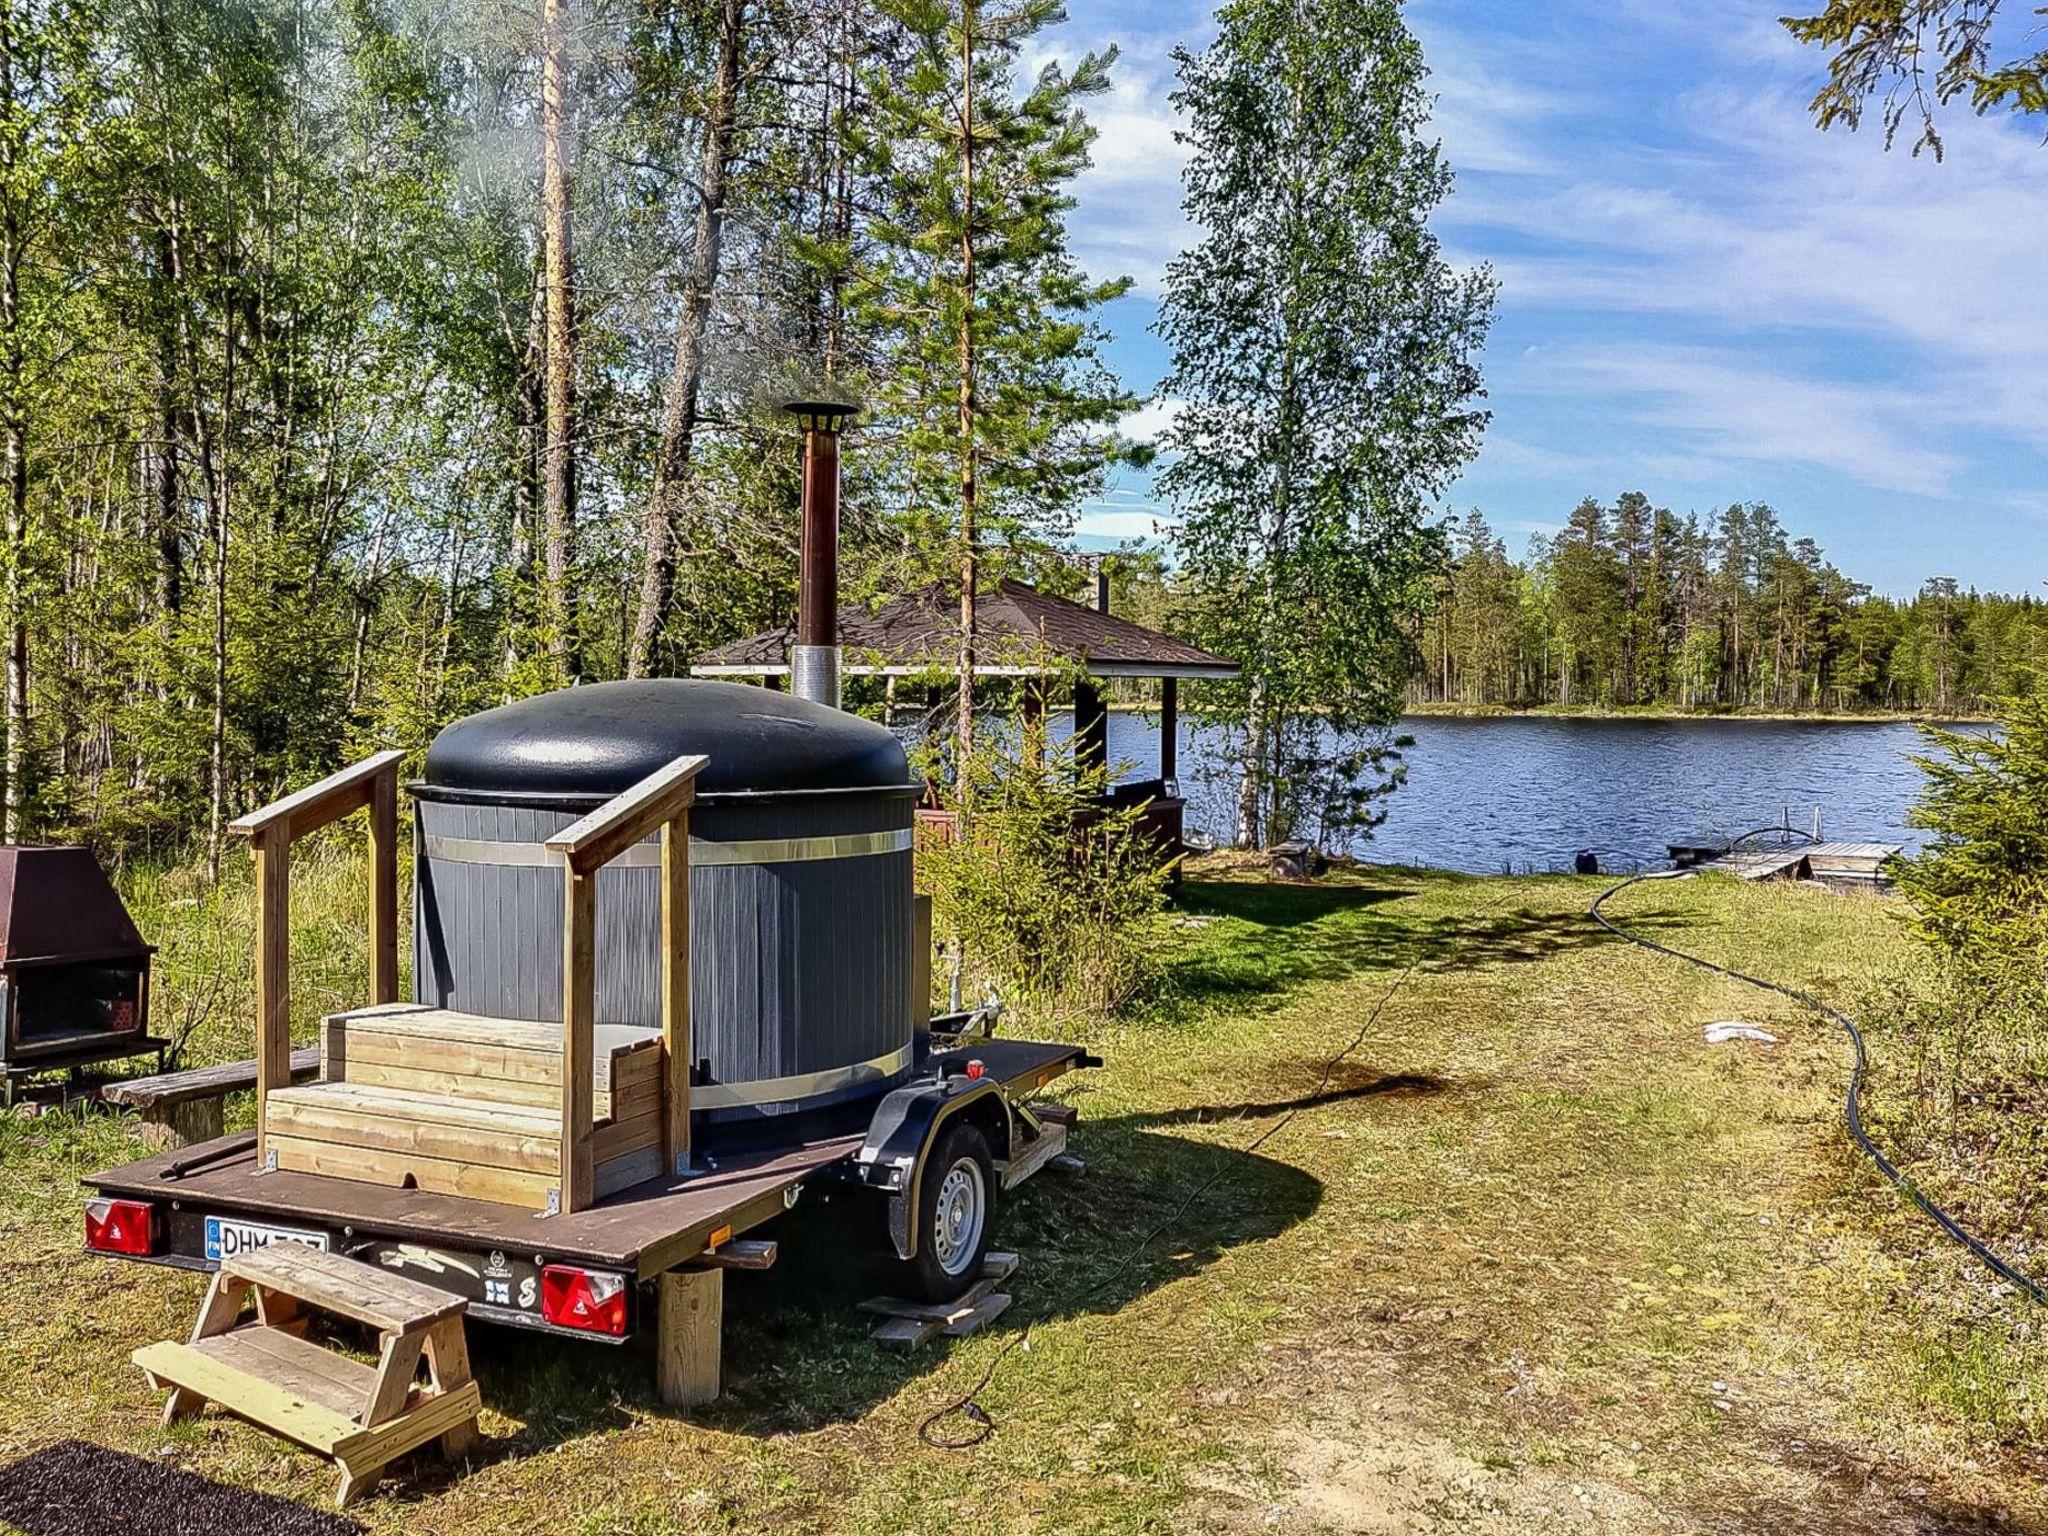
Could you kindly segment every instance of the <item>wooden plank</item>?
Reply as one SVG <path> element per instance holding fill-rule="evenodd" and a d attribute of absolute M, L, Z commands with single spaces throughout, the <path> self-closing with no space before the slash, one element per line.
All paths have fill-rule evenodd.
<path fill-rule="evenodd" d="M 267 1152 L 265 1101 L 269 1091 L 290 1087 L 289 946 L 289 878 L 290 850 L 289 835 L 281 826 L 257 835 L 253 849 L 257 903 L 255 990 L 257 1061 L 256 1103 L 257 1159 L 262 1164 Z"/>
<path fill-rule="evenodd" d="M 365 1428 L 373 1428 L 395 1417 L 418 1399 L 412 1390 L 425 1338 L 423 1330 L 405 1334 L 387 1335 L 383 1339 L 379 1362 L 368 1390 L 358 1401 L 363 1404 L 360 1419 Z"/>
<path fill-rule="evenodd" d="M 112 1081 L 100 1087 L 99 1096 L 104 1102 L 143 1110 L 223 1096 L 230 1092 L 254 1089 L 258 1079 L 258 1061 L 253 1058 L 183 1071 Z M 318 1076 L 323 1064 L 319 1046 L 296 1049 L 289 1057 L 289 1070 L 294 1083 Z"/>
<path fill-rule="evenodd" d="M 578 873 L 590 874 L 686 811 L 694 800 L 694 780 L 708 760 L 702 756 L 682 756 L 665 765 L 576 822 L 546 840 L 546 847 L 564 856 L 567 866 Z"/>
<path fill-rule="evenodd" d="M 645 1146 L 597 1164 L 593 1176 L 594 1195 L 599 1201 L 662 1175 L 662 1152 L 657 1140 L 651 1139 Z"/>
<path fill-rule="evenodd" d="M 254 837 L 275 832 L 295 840 L 370 803 L 375 780 L 381 775 L 395 776 L 406 755 L 398 750 L 380 752 L 229 824 L 228 830 L 236 835 Z"/>
<path fill-rule="evenodd" d="M 698 1406 L 715 1400 L 720 1390 L 723 1284 L 723 1271 L 715 1269 L 669 1271 L 658 1279 L 657 1390 L 662 1403 L 675 1407 Z"/>
<path fill-rule="evenodd" d="M 343 1081 L 352 1086 L 420 1093 L 432 1091 L 447 1097 L 513 1108 L 540 1110 L 552 1116 L 560 1109 L 559 1081 L 529 1082 L 508 1078 L 425 1072 L 396 1063 L 353 1060 Z M 599 1092 L 594 1101 L 598 1113 L 608 1112 L 608 1096 Z"/>
<path fill-rule="evenodd" d="M 679 1173 L 688 1170 L 691 1160 L 691 1074 L 693 1058 L 690 963 L 691 927 L 688 799 L 662 827 L 661 954 L 663 1057 L 663 1118 L 660 1130 L 664 1169 Z"/>
<path fill-rule="evenodd" d="M 944 1324 L 942 1319 L 898 1317 L 885 1320 L 874 1329 L 870 1336 L 874 1341 L 895 1352 L 905 1353 L 920 1347 L 936 1335 Z"/>
<path fill-rule="evenodd" d="M 1014 1158 L 997 1164 L 1001 1187 L 1007 1191 L 1015 1188 L 1041 1169 L 1052 1159 L 1064 1152 L 1067 1142 L 1067 1131 L 1065 1126 L 1055 1122 L 1046 1124 L 1041 1135 L 1026 1144 L 1022 1152 Z"/>
<path fill-rule="evenodd" d="M 1034 1117 L 1044 1123 L 1064 1126 L 1070 1131 L 1078 1122 L 1078 1109 L 1073 1105 L 1052 1101 L 1033 1101 L 1026 1106 Z"/>
<path fill-rule="evenodd" d="M 396 1002 L 399 988 L 398 943 L 397 754 L 387 768 L 374 776 L 369 807 L 369 992 L 372 1005 Z"/>
<path fill-rule="evenodd" d="M 1009 1308 L 1013 1299 L 1009 1294 L 993 1291 L 963 1313 L 948 1320 L 942 1327 L 948 1337 L 965 1337 L 977 1332 Z"/>
<path fill-rule="evenodd" d="M 472 1381 L 445 1392 L 423 1396 L 415 1408 L 392 1422 L 365 1430 L 350 1426 L 355 1432 L 339 1441 L 330 1452 L 347 1467 L 382 1466 L 404 1454 L 477 1418 L 481 1407 L 480 1391 Z"/>
<path fill-rule="evenodd" d="M 559 1125 L 550 1111 L 528 1106 L 348 1082 L 332 1083 L 322 1082 L 278 1090 L 274 1101 L 283 1104 L 353 1110 L 428 1123 L 440 1123 L 488 1131 L 555 1136 Z"/>
<path fill-rule="evenodd" d="M 323 1310 L 387 1331 L 415 1331 L 447 1317 L 462 1314 L 468 1305 L 461 1297 L 390 1270 L 296 1244 L 273 1244 L 224 1259 L 221 1271 L 263 1287 L 282 1290 Z"/>
<path fill-rule="evenodd" d="M 374 1368 L 275 1328 L 256 1326 L 216 1335 L 194 1343 L 189 1347 L 244 1374 L 257 1377 L 346 1419 L 357 1419 L 377 1378 Z"/>
<path fill-rule="evenodd" d="M 657 1114 L 647 1114 L 621 1121 L 616 1121 L 594 1128 L 591 1141 L 591 1156 L 596 1163 L 604 1163 L 647 1147 L 660 1145 L 663 1130 L 661 1117 Z"/>
<path fill-rule="evenodd" d="M 335 1447 L 361 1432 L 356 1424 L 333 1410 L 293 1392 L 246 1373 L 191 1346 L 163 1340 L 134 1351 L 131 1358 L 159 1387 L 169 1384 L 216 1403 L 296 1443 L 325 1454 L 332 1454 Z"/>
<path fill-rule="evenodd" d="M 561 1032 L 563 1070 L 559 1180 L 559 1206 L 564 1214 L 585 1209 L 594 1201 L 592 1147 L 592 1062 L 595 1010 L 594 936 L 595 874 L 579 871 L 565 858 L 564 881 L 563 969 L 564 987 Z"/>
<path fill-rule="evenodd" d="M 502 1046 L 553 1054 L 559 1053 L 559 1026 L 551 1022 L 497 1018 L 412 1004 L 402 1004 L 389 1007 L 354 1010 L 328 1015 L 354 1033 L 372 1032 L 426 1040 L 458 1041 L 481 1046 Z M 594 1036 L 600 1055 L 660 1040 L 658 1027 L 604 1022 L 596 1027 Z"/>
<path fill-rule="evenodd" d="M 965 1289 L 960 1296 L 944 1302 L 925 1303 L 894 1297 L 871 1297 L 858 1303 L 858 1310 L 893 1317 L 947 1320 L 972 1307 L 993 1289 L 996 1282 L 993 1277 L 982 1277 Z"/>
<path fill-rule="evenodd" d="M 272 1138 L 280 1169 L 360 1182 L 393 1190 L 426 1191 L 538 1212 L 546 1205 L 548 1194 L 557 1187 L 559 1169 L 537 1174 L 403 1153 L 355 1147 L 282 1135 Z M 417 1224 L 402 1212 L 394 1218 L 398 1230 L 412 1231 Z"/>
<path fill-rule="evenodd" d="M 706 1252 L 694 1262 L 698 1265 L 730 1270 L 763 1271 L 772 1268 L 779 1254 L 779 1244 L 776 1240 L 741 1239 L 727 1242 Z"/>
<path fill-rule="evenodd" d="M 271 1111 L 271 1134 L 410 1157 L 416 1155 L 448 1161 L 553 1176 L 560 1164 L 559 1138 L 552 1123 L 546 1132 L 529 1134 L 461 1125 L 446 1119 L 421 1120 L 399 1113 L 381 1113 L 333 1103 L 290 1103 L 274 1099 Z"/>

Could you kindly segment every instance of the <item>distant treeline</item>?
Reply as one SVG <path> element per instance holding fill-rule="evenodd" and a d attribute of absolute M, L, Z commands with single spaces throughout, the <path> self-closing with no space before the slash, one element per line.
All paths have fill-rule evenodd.
<path fill-rule="evenodd" d="M 1421 627 L 1411 701 L 1506 706 L 1733 708 L 1826 712 L 1897 711 L 1955 714 L 1980 710 L 1988 699 L 2021 691 L 2048 653 L 2048 607 L 2035 599 L 1964 591 L 1949 577 L 1932 577 L 1910 601 L 1880 596 L 1834 567 L 1811 538 L 1791 539 L 1766 504 L 1732 505 L 1708 521 L 1654 507 L 1642 493 L 1629 492 L 1610 507 L 1586 499 L 1555 538 L 1537 538 L 1519 562 L 1476 510 L 1454 528 L 1439 601 Z"/>

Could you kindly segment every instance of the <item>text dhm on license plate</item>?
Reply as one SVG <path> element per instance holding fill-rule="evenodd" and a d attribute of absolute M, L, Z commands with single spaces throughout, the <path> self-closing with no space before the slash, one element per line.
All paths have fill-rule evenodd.
<path fill-rule="evenodd" d="M 273 1242 L 295 1242 L 323 1251 L 329 1247 L 327 1234 L 315 1231 L 272 1227 L 209 1216 L 205 1222 L 205 1257 L 216 1262 L 264 1247 Z"/>

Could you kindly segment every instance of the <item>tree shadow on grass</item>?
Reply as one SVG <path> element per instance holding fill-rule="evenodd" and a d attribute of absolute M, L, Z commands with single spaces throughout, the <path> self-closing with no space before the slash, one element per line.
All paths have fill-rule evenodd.
<path fill-rule="evenodd" d="M 1475 910 L 1433 916 L 1395 905 L 1421 888 L 1375 871 L 1374 883 L 1307 885 L 1188 881 L 1181 889 L 1182 917 L 1212 922 L 1186 930 L 1189 941 L 1173 960 L 1163 1010 L 1168 1020 L 1213 1009 L 1277 1006 L 1302 987 L 1322 986 L 1367 972 L 1395 974 L 1412 966 L 1426 973 L 1445 974 L 1540 961 L 1620 941 L 1577 908 L 1538 911 L 1521 902 L 1488 909 L 1475 891 Z M 1630 929 L 1647 934 L 1683 926 L 1683 916 L 1667 906 L 1629 912 Z M 1216 919 L 1240 919 L 1253 928 L 1211 926 Z"/>
<path fill-rule="evenodd" d="M 901 1291 L 886 1253 L 883 1204 L 868 1193 L 813 1184 L 796 1210 L 759 1231 L 781 1243 L 776 1266 L 763 1273 L 729 1272 L 725 1285 L 724 1395 L 712 1405 L 682 1413 L 660 1406 L 653 1393 L 653 1360 L 644 1348 L 608 1348 L 500 1328 L 472 1327 L 472 1354 L 486 1404 L 522 1425 L 515 1433 L 480 1443 L 477 1462 L 523 1457 L 589 1434 L 623 1427 L 641 1414 L 684 1418 L 707 1429 L 758 1437 L 799 1433 L 854 1419 L 943 1367 L 950 1350 L 941 1339 L 906 1357 L 888 1353 L 867 1336 L 877 1319 L 856 1309 L 863 1298 Z M 1004 1200 L 995 1234 L 996 1247 L 1020 1254 L 1020 1268 L 1003 1287 L 1017 1298 L 996 1331 L 1087 1312 L 1114 1312 L 1160 1286 L 1203 1269 L 1232 1249 L 1273 1239 L 1313 1213 L 1322 1200 L 1322 1183 L 1297 1167 L 1201 1136 L 1169 1117 L 1138 1116 L 1087 1122 L 1076 1144 L 1089 1163 L 1081 1176 L 1043 1173 Z M 452 1477 L 424 1458 L 417 1476 L 419 1493 L 430 1494 Z M 1166 1229 L 1133 1256 L 1140 1238 L 1171 1216 Z"/>

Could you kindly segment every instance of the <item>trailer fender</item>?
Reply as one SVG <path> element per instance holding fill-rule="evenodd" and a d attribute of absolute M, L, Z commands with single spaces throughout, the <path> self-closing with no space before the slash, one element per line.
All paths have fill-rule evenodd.
<path fill-rule="evenodd" d="M 891 1243 L 899 1257 L 907 1261 L 916 1255 L 919 1237 L 915 1219 L 926 1157 L 941 1128 L 960 1116 L 983 1129 L 997 1158 L 1008 1156 L 1012 1119 L 1008 1097 L 994 1080 L 950 1077 L 941 1082 L 926 1081 L 893 1090 L 878 1104 L 863 1145 L 853 1159 L 853 1169 L 859 1182 L 888 1194 L 887 1224 Z"/>

